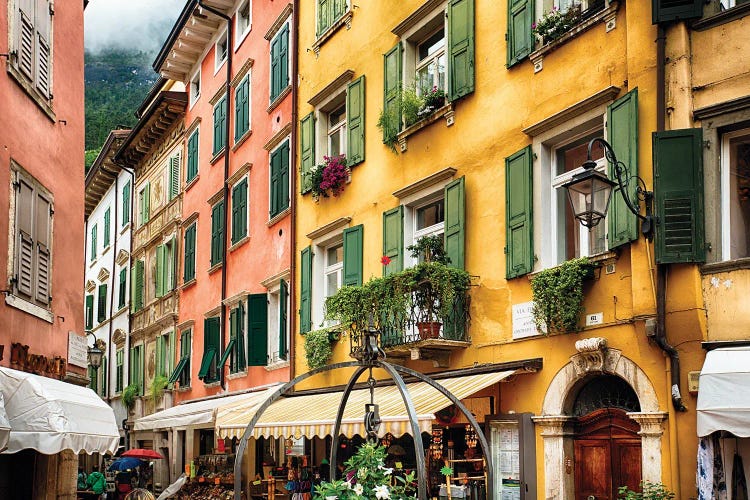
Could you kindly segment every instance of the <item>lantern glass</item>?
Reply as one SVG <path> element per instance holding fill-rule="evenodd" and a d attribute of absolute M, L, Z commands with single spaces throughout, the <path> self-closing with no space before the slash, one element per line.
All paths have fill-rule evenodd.
<path fill-rule="evenodd" d="M 101 366 L 103 351 L 94 345 L 88 349 L 88 359 L 89 363 L 93 368 L 97 369 Z"/>
<path fill-rule="evenodd" d="M 569 201 L 575 217 L 585 226 L 591 228 L 596 226 L 606 215 L 612 192 L 612 188 L 615 184 L 604 175 L 592 169 L 588 169 L 575 175 L 572 180 L 564 185 L 568 193 Z"/>

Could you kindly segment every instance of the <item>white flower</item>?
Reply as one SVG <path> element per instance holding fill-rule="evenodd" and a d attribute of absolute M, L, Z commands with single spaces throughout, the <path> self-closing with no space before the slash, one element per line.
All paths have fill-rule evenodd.
<path fill-rule="evenodd" d="M 381 500 L 386 500 L 390 498 L 390 493 L 387 485 L 379 485 L 374 488 L 376 497 L 377 498 Z"/>
<path fill-rule="evenodd" d="M 378 468 L 380 468 L 386 476 L 389 475 L 391 475 L 394 469 L 393 468 L 383 467 L 382 466 Z"/>
<path fill-rule="evenodd" d="M 368 473 L 367 469 L 363 467 L 358 470 L 357 477 L 361 479 L 363 479 L 367 477 L 367 473 Z"/>
<path fill-rule="evenodd" d="M 359 496 L 361 496 L 363 493 L 363 488 L 362 484 L 359 483 L 355 485 L 353 489 L 355 493 Z"/>

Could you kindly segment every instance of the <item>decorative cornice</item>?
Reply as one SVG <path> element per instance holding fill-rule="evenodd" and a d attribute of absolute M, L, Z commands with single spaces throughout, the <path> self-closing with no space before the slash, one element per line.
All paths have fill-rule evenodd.
<path fill-rule="evenodd" d="M 208 204 L 212 206 L 219 202 L 219 201 L 223 199 L 224 192 L 224 188 L 221 188 L 210 197 L 207 201 Z"/>
<path fill-rule="evenodd" d="M 625 414 L 640 425 L 642 429 L 637 433 L 642 436 L 653 437 L 661 437 L 664 431 L 661 423 L 667 418 L 668 414 L 665 412 L 630 412 Z"/>
<path fill-rule="evenodd" d="M 352 219 L 351 217 L 341 217 L 324 225 L 312 231 L 306 235 L 310 240 L 314 240 L 321 237 L 340 229 L 342 229 L 347 226 L 348 226 Z"/>
<path fill-rule="evenodd" d="M 185 330 L 189 328 L 193 328 L 195 324 L 195 320 L 191 319 L 189 319 L 176 325 L 176 329 L 180 331 L 181 331 Z"/>
<path fill-rule="evenodd" d="M 95 291 L 96 287 L 96 283 L 92 280 L 88 280 L 85 285 L 85 289 L 87 292 L 91 292 Z"/>
<path fill-rule="evenodd" d="M 213 106 L 214 106 L 218 103 L 221 98 L 227 94 L 227 90 L 225 86 L 223 85 L 222 85 L 211 98 L 208 102 Z"/>
<path fill-rule="evenodd" d="M 322 89 L 311 97 L 307 102 L 314 107 L 317 106 L 330 97 L 346 83 L 352 80 L 354 73 L 352 69 L 347 69 Z"/>
<path fill-rule="evenodd" d="M 291 122 L 288 122 L 271 137 L 263 147 L 265 150 L 270 151 L 283 141 L 291 132 L 292 126 Z"/>
<path fill-rule="evenodd" d="M 182 225 L 186 228 L 190 226 L 191 224 L 197 220 L 199 216 L 199 212 L 195 211 L 197 212 L 194 212 L 183 220 Z"/>
<path fill-rule="evenodd" d="M 110 272 L 105 268 L 101 268 L 97 276 L 97 277 L 100 282 L 104 282 L 108 280 L 110 276 Z"/>
<path fill-rule="evenodd" d="M 289 16 L 293 11 L 293 7 L 290 2 L 281 12 L 264 36 L 266 40 L 270 41 L 276 33 L 282 26 L 287 20 Z"/>
<path fill-rule="evenodd" d="M 223 306 L 221 305 L 220 305 L 204 313 L 204 318 L 209 318 L 214 317 L 220 315 Z"/>
<path fill-rule="evenodd" d="M 242 290 L 242 291 L 224 299 L 222 302 L 222 304 L 230 308 L 231 308 L 237 304 L 251 293 L 247 290 Z"/>
<path fill-rule="evenodd" d="M 231 186 L 237 182 L 249 172 L 252 167 L 252 163 L 247 162 L 238 168 L 237 171 L 232 174 L 227 180 L 227 184 Z"/>
<path fill-rule="evenodd" d="M 456 168 L 448 167 L 414 182 L 392 193 L 395 197 L 400 199 L 406 197 L 451 178 L 456 174 Z"/>
<path fill-rule="evenodd" d="M 202 117 L 198 116 L 192 122 L 189 127 L 186 128 L 185 133 L 185 137 L 188 138 L 194 131 L 194 130 L 198 128 L 201 122 L 201 118 Z"/>
<path fill-rule="evenodd" d="M 744 110 L 750 108 L 750 95 L 707 106 L 697 109 L 693 113 L 694 119 L 698 120 L 702 120 L 720 115 Z"/>
<path fill-rule="evenodd" d="M 432 11 L 447 2 L 444 0 L 427 0 L 416 10 L 391 30 L 392 33 L 400 37 L 424 20 L 424 17 Z"/>
<path fill-rule="evenodd" d="M 274 287 L 278 285 L 281 279 L 286 279 L 288 280 L 291 274 L 291 270 L 288 266 L 287 268 L 278 273 L 266 278 L 259 283 L 267 289 Z"/>
<path fill-rule="evenodd" d="M 253 65 L 255 60 L 248 58 L 241 68 L 237 72 L 237 73 L 230 83 L 231 87 L 237 87 Z"/>
<path fill-rule="evenodd" d="M 620 87 L 610 86 L 538 122 L 521 130 L 526 134 L 532 137 L 536 136 L 566 122 L 579 115 L 596 108 L 601 105 L 611 102 L 620 94 Z"/>
<path fill-rule="evenodd" d="M 125 264 L 128 260 L 130 256 L 129 252 L 124 249 L 120 249 L 122 250 L 119 250 L 116 256 L 115 261 L 117 264 L 121 266 Z"/>

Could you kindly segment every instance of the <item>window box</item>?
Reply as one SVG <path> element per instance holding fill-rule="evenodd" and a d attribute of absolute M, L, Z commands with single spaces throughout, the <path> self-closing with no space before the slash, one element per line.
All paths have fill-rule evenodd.
<path fill-rule="evenodd" d="M 454 122 L 454 108 L 452 103 L 449 103 L 435 110 L 431 115 L 416 122 L 398 133 L 397 138 L 400 151 L 405 153 L 407 150 L 407 138 L 410 136 L 415 134 L 441 118 L 445 118 L 446 122 L 446 126 L 451 126 Z"/>

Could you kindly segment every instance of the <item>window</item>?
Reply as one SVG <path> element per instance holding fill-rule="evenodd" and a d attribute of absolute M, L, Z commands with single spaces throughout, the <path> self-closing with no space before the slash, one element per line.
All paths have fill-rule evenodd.
<path fill-rule="evenodd" d="M 444 200 L 440 192 L 441 197 L 437 200 L 431 201 L 411 209 L 412 215 L 413 238 L 410 244 L 416 244 L 420 238 L 432 236 L 438 236 L 443 238 L 445 217 L 444 208 Z M 423 260 L 420 256 L 419 261 Z"/>
<path fill-rule="evenodd" d="M 286 281 L 282 279 L 278 284 L 270 288 L 268 294 L 268 309 L 267 313 L 268 321 L 268 358 L 270 363 L 277 363 L 287 360 L 288 350 L 288 323 L 287 312 L 289 308 L 288 286 Z"/>
<path fill-rule="evenodd" d="M 195 254 L 196 244 L 197 222 L 193 222 L 185 231 L 184 241 L 185 239 L 184 248 L 184 266 L 183 268 L 184 272 L 183 281 L 186 283 L 194 279 L 195 279 Z"/>
<path fill-rule="evenodd" d="M 268 297 L 266 293 L 249 295 L 247 305 L 248 323 L 247 340 L 248 338 L 247 366 L 266 366 L 268 363 L 268 327 L 269 323 L 268 318 Z"/>
<path fill-rule="evenodd" d="M 150 184 L 147 182 L 139 192 L 138 200 L 139 210 L 139 225 L 143 225 L 149 221 L 150 215 Z"/>
<path fill-rule="evenodd" d="M 177 366 L 174 371 L 169 380 L 170 384 L 178 381 L 181 388 L 190 386 L 191 356 L 192 340 L 192 329 L 188 329 L 181 332 L 180 345 L 180 359 Z"/>
<path fill-rule="evenodd" d="M 722 193 L 721 198 L 722 202 L 722 260 L 729 260 L 750 257 L 750 129 L 744 129 L 724 134 L 722 138 L 721 171 Z"/>
<path fill-rule="evenodd" d="M 219 380 L 220 374 L 217 366 L 219 358 L 220 334 L 220 319 L 217 317 L 205 318 L 204 325 L 204 351 L 198 376 L 204 383 L 208 384 Z"/>
<path fill-rule="evenodd" d="M 540 19 L 544 14 L 553 10 L 553 8 L 565 13 L 572 9 L 578 11 L 574 17 L 582 18 L 586 18 L 599 11 L 605 7 L 605 0 L 543 0 L 536 4 L 536 18 Z"/>
<path fill-rule="evenodd" d="M 201 73 L 200 68 L 193 76 L 190 81 L 189 87 L 190 101 L 191 106 L 197 101 L 200 96 L 201 92 Z"/>
<path fill-rule="evenodd" d="M 51 38 L 52 26 L 52 8 L 49 0 L 39 0 L 35 1 L 14 1 L 17 10 L 13 13 L 10 22 L 13 26 L 10 32 L 15 34 L 11 40 L 11 63 L 14 70 L 13 74 L 24 79 L 30 89 L 42 96 L 45 100 L 51 99 L 52 75 L 52 56 L 51 52 L 52 42 Z"/>
<path fill-rule="evenodd" d="M 327 146 L 328 156 L 337 156 L 344 153 L 346 149 L 346 107 L 342 104 L 332 111 L 327 116 L 327 123 L 328 127 L 327 134 Z"/>
<path fill-rule="evenodd" d="M 103 248 L 107 248 L 110 244 L 110 208 L 107 208 L 104 214 L 104 218 L 103 241 Z"/>
<path fill-rule="evenodd" d="M 155 354 L 156 367 L 155 376 L 169 377 L 172 373 L 174 368 L 174 359 L 175 355 L 174 344 L 174 332 L 169 332 L 158 335 L 156 339 Z"/>
<path fill-rule="evenodd" d="M 236 26 L 237 40 L 234 46 L 238 47 L 251 28 L 251 4 L 250 0 L 247 0 L 242 3 L 237 12 L 236 17 Z"/>
<path fill-rule="evenodd" d="M 270 217 L 272 218 L 284 211 L 289 207 L 289 140 L 285 140 L 278 148 L 271 152 L 270 159 Z"/>
<path fill-rule="evenodd" d="M 89 294 L 85 298 L 85 326 L 86 330 L 90 330 L 93 328 L 94 310 L 94 296 Z"/>
<path fill-rule="evenodd" d="M 289 72 L 290 61 L 289 38 L 289 21 L 287 21 L 274 36 L 271 41 L 270 66 L 271 64 L 270 79 L 270 102 L 272 102 L 290 85 Z"/>
<path fill-rule="evenodd" d="M 212 221 L 211 244 L 211 256 L 210 265 L 213 266 L 223 262 L 224 252 L 224 203 L 223 200 L 215 204 L 212 208 Z"/>
<path fill-rule="evenodd" d="M 125 306 L 127 290 L 127 268 L 121 268 L 119 275 L 118 300 L 118 310 Z"/>
<path fill-rule="evenodd" d="M 176 282 L 175 269 L 176 243 L 176 239 L 173 235 L 170 240 L 156 247 L 156 265 L 155 270 L 156 274 L 155 281 L 155 297 L 161 297 L 167 294 L 175 288 Z"/>
<path fill-rule="evenodd" d="M 317 19 L 317 26 L 316 35 L 319 36 L 325 32 L 349 10 L 348 0 L 317 0 L 317 7 L 316 11 Z"/>
<path fill-rule="evenodd" d="M 177 154 L 172 156 L 168 161 L 168 171 L 167 175 L 168 179 L 168 192 L 170 201 L 174 199 L 179 195 L 180 189 L 181 154 L 178 152 Z"/>
<path fill-rule="evenodd" d="M 199 146 L 199 130 L 197 127 L 189 137 L 187 147 L 186 183 L 190 183 L 198 174 L 199 156 L 198 158 Z"/>
<path fill-rule="evenodd" d="M 240 82 L 235 91 L 235 134 L 234 138 L 235 142 L 241 139 L 250 129 L 250 100 L 249 96 L 250 86 L 250 76 L 248 73 Z"/>
<path fill-rule="evenodd" d="M 226 148 L 226 106 L 227 100 L 225 95 L 216 104 L 213 109 L 213 155 L 216 156 Z"/>
<path fill-rule="evenodd" d="M 138 395 L 143 395 L 143 378 L 144 368 L 143 349 L 143 345 L 138 345 L 131 348 L 129 368 L 129 378 L 130 384 L 136 386 L 138 390 Z"/>
<path fill-rule="evenodd" d="M 116 350 L 116 368 L 115 393 L 117 394 L 121 393 L 123 389 L 124 375 L 124 348 L 120 348 Z"/>
<path fill-rule="evenodd" d="M 325 249 L 324 280 L 325 285 L 324 292 L 324 299 L 333 295 L 342 287 L 343 265 L 343 242 L 335 244 Z"/>
<path fill-rule="evenodd" d="M 97 224 L 95 224 L 91 227 L 90 248 L 90 261 L 95 261 L 97 256 Z"/>
<path fill-rule="evenodd" d="M 131 306 L 132 312 L 136 312 L 142 309 L 144 305 L 144 260 L 136 260 L 131 268 Z"/>
<path fill-rule="evenodd" d="M 240 302 L 237 306 L 230 311 L 230 342 L 231 348 L 230 373 L 237 373 L 246 370 L 245 339 L 246 333 L 245 310 L 244 303 Z"/>
<path fill-rule="evenodd" d="M 247 236 L 248 214 L 248 181 L 246 177 L 232 187 L 232 230 L 231 243 L 235 244 Z"/>
<path fill-rule="evenodd" d="M 107 284 L 103 284 L 98 287 L 97 319 L 97 321 L 100 323 L 106 320 L 107 316 Z"/>
<path fill-rule="evenodd" d="M 227 32 L 224 32 L 217 41 L 215 45 L 215 71 L 218 71 L 227 59 L 228 53 L 228 37 Z"/>
<path fill-rule="evenodd" d="M 123 187 L 122 196 L 122 226 L 124 226 L 130 222 L 131 190 L 131 184 L 129 180 Z"/>
<path fill-rule="evenodd" d="M 436 31 L 417 44 L 414 52 L 416 57 L 416 68 L 415 72 L 416 88 L 418 94 L 422 95 L 430 91 L 435 88 L 440 90 L 447 91 L 445 69 L 446 71 L 446 40 L 444 27 L 440 26 Z"/>

